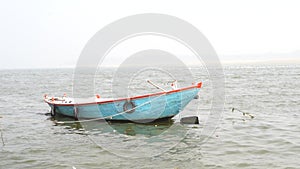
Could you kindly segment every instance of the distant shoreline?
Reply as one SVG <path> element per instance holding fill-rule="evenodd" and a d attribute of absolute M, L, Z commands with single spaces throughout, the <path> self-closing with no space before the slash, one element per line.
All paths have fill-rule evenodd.
<path fill-rule="evenodd" d="M 300 63 L 275 63 L 257 62 L 250 62 L 236 63 L 225 62 L 227 63 L 222 63 L 222 67 L 224 68 L 229 67 L 245 67 L 243 66 L 250 67 L 248 66 L 253 67 L 296 67 L 300 66 Z M 74 67 L 66 67 L 54 68 L 48 67 L 50 68 L 3 68 L 5 69 L 0 68 L 0 71 L 20 71 L 25 70 L 23 71 L 34 70 L 45 70 L 43 71 L 50 70 L 70 70 L 72 71 L 76 68 Z M 102 67 L 105 69 L 117 69 L 117 67 L 112 67 L 106 66 L 108 67 Z M 194 68 L 199 67 L 196 65 L 188 65 L 189 68 Z"/>
<path fill-rule="evenodd" d="M 223 67 L 230 66 L 300 66 L 300 57 L 299 59 L 293 58 L 289 58 L 283 59 L 273 58 L 275 59 L 257 60 L 221 60 L 221 63 Z M 74 69 L 75 67 L 70 66 L 62 67 L 64 66 L 60 67 L 39 67 L 31 68 L 33 67 L 14 68 L 0 68 L 0 70 L 42 70 L 61 69 Z M 103 68 L 117 68 L 117 66 L 113 65 L 103 65 Z M 194 64 L 189 64 L 186 66 L 193 67 L 198 66 Z"/>
<path fill-rule="evenodd" d="M 273 58 L 275 59 L 258 60 L 230 60 L 222 61 L 220 62 L 224 65 L 250 65 L 248 64 L 255 65 L 300 65 L 300 59 L 296 59 L 294 58 L 290 59 L 290 58 L 285 59 L 281 59 Z"/>

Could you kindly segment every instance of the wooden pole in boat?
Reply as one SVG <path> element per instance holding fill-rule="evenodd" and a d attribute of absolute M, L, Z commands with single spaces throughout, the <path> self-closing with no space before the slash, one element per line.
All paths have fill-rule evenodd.
<path fill-rule="evenodd" d="M 149 80 L 147 80 L 148 83 L 152 85 L 158 89 L 160 89 L 165 92 L 166 92 L 166 90 L 155 84 L 151 81 Z"/>

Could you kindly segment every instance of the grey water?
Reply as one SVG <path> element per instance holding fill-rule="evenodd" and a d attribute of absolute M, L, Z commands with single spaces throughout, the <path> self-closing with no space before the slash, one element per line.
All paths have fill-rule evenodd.
<path fill-rule="evenodd" d="M 209 76 L 203 69 L 194 68 L 190 69 L 194 77 L 203 81 L 203 87 L 200 92 L 200 98 L 191 102 L 180 115 L 169 121 L 150 124 L 118 123 L 109 124 L 96 121 L 89 123 L 71 123 L 60 125 L 56 125 L 53 120 L 66 121 L 73 121 L 73 119 L 65 117 L 57 117 L 53 118 L 45 114 L 49 108 L 43 101 L 43 94 L 59 96 L 72 94 L 72 87 L 73 69 L 65 69 L 0 70 L 0 127 L 1 131 L 0 148 L 0 168 L 132 168 L 166 168 L 170 169 L 201 168 L 299 168 L 300 162 L 300 66 L 270 66 L 264 66 L 251 65 L 247 66 L 224 66 L 225 88 L 225 96 L 224 109 L 219 120 L 212 124 L 215 129 L 206 141 L 201 140 L 212 103 L 212 95 L 213 87 L 210 83 Z M 150 78 L 167 89 L 170 77 L 160 72 L 143 73 L 132 79 L 125 94 L 132 95 L 158 91 L 142 80 Z M 111 97 L 120 94 L 117 90 L 111 90 L 111 84 L 113 77 L 113 70 L 105 69 L 95 74 L 95 85 L 93 90 L 100 93 L 101 97 Z M 178 118 L 190 115 L 198 115 L 200 119 L 200 125 L 182 125 L 178 122 Z M 180 86 L 186 86 L 190 83 L 189 78 L 178 79 Z M 253 115 L 253 119 L 241 112 L 230 110 L 233 107 Z"/>

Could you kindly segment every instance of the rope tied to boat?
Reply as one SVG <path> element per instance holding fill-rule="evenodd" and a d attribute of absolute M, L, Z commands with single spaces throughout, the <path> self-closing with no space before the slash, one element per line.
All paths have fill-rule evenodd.
<path fill-rule="evenodd" d="M 60 121 L 54 120 L 54 123 L 57 124 L 69 124 L 74 123 L 87 122 L 100 120 L 111 119 L 116 116 L 124 114 L 132 111 L 138 108 L 150 103 L 155 100 L 167 94 L 165 93 L 164 93 L 160 95 L 159 96 L 154 98 L 155 99 L 151 99 L 151 100 L 141 104 L 137 106 L 122 112 L 112 115 L 104 117 L 98 118 L 89 119 L 83 120 L 67 121 Z"/>

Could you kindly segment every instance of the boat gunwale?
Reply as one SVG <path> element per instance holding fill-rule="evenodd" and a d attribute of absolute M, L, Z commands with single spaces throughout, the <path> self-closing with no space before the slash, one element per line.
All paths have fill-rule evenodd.
<path fill-rule="evenodd" d="M 159 95 L 175 93 L 195 88 L 201 88 L 202 86 L 202 82 L 200 82 L 195 85 L 190 86 L 177 89 L 164 92 L 160 92 L 149 94 L 142 95 L 130 97 L 131 98 L 121 98 L 109 100 L 105 100 L 96 102 L 78 103 L 57 103 L 49 101 L 48 101 L 46 97 L 43 101 L 50 105 L 59 106 L 82 106 L 91 105 L 102 104 L 116 102 L 120 101 L 133 100 L 149 97 Z"/>

